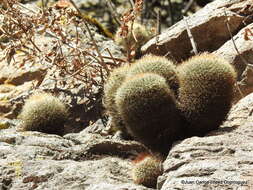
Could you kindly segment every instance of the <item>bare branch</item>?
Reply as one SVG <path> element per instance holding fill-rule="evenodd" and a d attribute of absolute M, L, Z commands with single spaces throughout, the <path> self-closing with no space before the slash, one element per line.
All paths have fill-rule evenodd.
<path fill-rule="evenodd" d="M 245 65 L 248 66 L 253 67 L 253 64 L 250 63 L 242 56 L 237 47 L 232 34 L 229 22 L 228 16 L 225 9 L 224 8 L 224 13 L 226 17 L 226 25 L 232 41 L 234 47 L 238 55 Z"/>
<path fill-rule="evenodd" d="M 102 64 L 107 72 L 109 72 L 109 71 L 105 63 L 104 62 L 103 58 L 100 52 L 96 42 L 94 39 L 90 29 L 86 20 L 82 17 L 82 13 L 81 12 L 74 2 L 72 1 L 74 0 L 69 0 L 71 3 L 75 8 L 79 15 L 83 21 L 88 32 L 91 40 L 92 40 L 94 46 L 101 61 L 100 63 Z"/>
<path fill-rule="evenodd" d="M 121 25 L 120 18 L 119 14 L 116 12 L 116 9 L 111 0 L 106 0 L 108 6 L 112 15 L 118 26 L 120 26 Z"/>
<path fill-rule="evenodd" d="M 195 0 L 190 0 L 182 11 L 182 14 L 185 15 L 186 13 L 191 7 Z"/>
<path fill-rule="evenodd" d="M 185 24 L 188 36 L 190 40 L 193 50 L 194 54 L 197 55 L 198 54 L 197 47 L 192 34 L 190 29 L 186 18 L 184 16 L 183 19 L 185 22 Z"/>

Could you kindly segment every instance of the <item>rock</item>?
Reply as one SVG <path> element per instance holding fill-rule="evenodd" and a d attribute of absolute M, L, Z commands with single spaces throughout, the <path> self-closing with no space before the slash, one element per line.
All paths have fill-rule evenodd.
<path fill-rule="evenodd" d="M 76 28 L 76 24 L 72 23 L 62 22 L 61 28 L 64 34 L 69 34 L 66 40 L 69 41 L 63 43 L 60 48 L 67 65 L 67 70 L 65 66 L 60 67 L 59 62 L 51 60 L 58 60 L 56 46 L 59 45 L 53 33 L 49 33 L 43 34 L 36 26 L 33 42 L 40 51 L 39 55 L 30 56 L 20 51 L 14 52 L 13 59 L 8 60 L 4 59 L 7 51 L 0 51 L 0 117 L 3 117 L 12 119 L 17 117 L 23 105 L 26 98 L 33 93 L 40 91 L 45 91 L 59 97 L 68 107 L 70 114 L 69 120 L 66 124 L 64 134 L 80 131 L 93 122 L 102 117 L 102 105 L 101 100 L 103 83 L 109 72 L 106 72 L 97 61 L 98 54 L 95 49 L 83 22 L 80 21 L 80 25 Z M 94 24 L 89 23 L 88 25 L 94 39 L 102 56 L 104 56 L 104 61 L 109 70 L 116 66 L 110 55 L 106 50 L 108 48 L 115 59 L 118 58 L 117 64 L 121 63 L 124 56 L 119 47 L 115 44 L 113 40 L 102 35 Z M 74 43 L 77 34 L 76 30 L 78 30 L 78 51 L 82 61 L 76 63 L 77 58 L 73 58 L 70 54 L 77 55 L 74 51 L 76 51 Z M 19 8 L 27 14 L 36 17 L 33 12 L 28 10 L 38 10 L 33 4 L 24 4 L 29 8 Z M 28 44 L 29 48 L 35 48 L 29 44 Z M 59 16 L 56 10 L 53 13 Z M 75 69 L 74 62 L 78 65 Z M 69 42 L 69 46 L 64 44 Z M 50 16 L 48 19 L 52 19 Z"/>
<path fill-rule="evenodd" d="M 199 52 L 208 51 L 214 51 L 231 38 L 230 37 L 226 24 L 226 20 L 229 19 L 230 27 L 233 34 L 242 28 L 242 21 L 245 20 L 248 15 L 242 13 L 247 13 L 242 11 L 246 6 L 250 5 L 250 0 L 243 1 L 243 3 L 238 0 L 224 0 L 222 1 L 215 1 L 209 4 L 199 11 L 186 19 L 193 36 Z M 143 54 L 152 53 L 158 55 L 166 55 L 170 58 L 180 61 L 185 59 L 192 55 L 192 47 L 188 36 L 186 30 L 185 21 L 181 20 L 158 36 L 158 42 L 156 37 L 155 37 L 145 44 L 142 48 Z"/>
<path fill-rule="evenodd" d="M 236 51 L 232 43 L 231 36 L 226 25 L 227 21 L 229 22 L 230 30 L 241 54 L 249 63 L 253 63 L 252 48 L 253 40 L 250 33 L 248 33 L 248 40 L 245 40 L 245 29 L 252 29 L 252 18 L 251 16 L 253 7 L 251 0 L 240 1 L 242 0 L 226 0 L 218 1 L 218 0 L 208 4 L 202 9 L 191 16 L 186 18 L 188 24 L 199 52 L 203 52 L 205 51 L 217 53 L 225 57 L 229 62 L 235 66 L 238 74 L 238 85 L 241 91 L 237 90 L 235 101 L 236 102 L 240 99 L 253 91 L 253 87 L 252 66 L 248 67 L 246 65 L 242 60 Z M 158 55 L 165 55 L 169 58 L 179 63 L 193 55 L 192 46 L 186 31 L 186 25 L 184 20 L 182 20 L 169 28 L 158 36 L 153 38 L 142 47 L 142 53 L 145 54 L 150 53 Z"/>
<path fill-rule="evenodd" d="M 217 130 L 210 133 L 204 137 L 195 137 L 189 138 L 175 144 L 169 154 L 163 165 L 164 167 L 164 174 L 159 177 L 159 184 L 161 190 L 174 189 L 238 189 L 250 189 L 253 184 L 253 148 L 252 144 L 253 130 L 252 125 L 253 119 L 252 115 L 253 109 L 253 95 L 252 93 L 234 105 L 225 123 Z"/>
<path fill-rule="evenodd" d="M 21 68 L 13 67 L 9 65 L 3 64 L 1 68 L 0 66 L 1 73 L 0 71 L 0 84 L 4 84 L 2 83 L 16 85 L 21 85 L 26 82 L 30 81 L 35 80 L 39 83 L 43 80 L 46 73 L 46 70 L 41 67 L 42 66 L 25 67 Z"/>
<path fill-rule="evenodd" d="M 253 92 L 253 66 L 248 66 L 245 64 L 245 60 L 249 64 L 253 64 L 253 38 L 249 33 L 248 38 L 248 40 L 245 36 L 245 33 L 247 29 L 253 30 L 253 24 L 250 24 L 245 27 L 238 32 L 233 38 L 240 55 L 236 52 L 234 45 L 232 40 L 229 40 L 216 51 L 214 52 L 222 56 L 230 62 L 234 66 L 237 71 L 238 77 L 238 85 L 244 97 L 250 93 Z M 239 92 L 237 92 L 237 95 L 236 100 L 239 100 L 241 97 Z"/>
<path fill-rule="evenodd" d="M 34 87 L 34 82 L 36 81 L 28 81 L 23 84 L 17 86 L 8 84 L 0 84 L 0 118 L 2 117 L 4 118 L 15 119 L 17 116 L 22 107 L 23 103 L 23 100 L 22 102 L 18 101 L 14 101 L 18 98 L 17 97 L 23 96 L 25 94 L 29 94 L 28 92 L 32 90 Z"/>
<path fill-rule="evenodd" d="M 123 141 L 112 139 L 111 136 L 103 136 L 99 134 L 103 126 L 98 122 L 79 133 L 66 135 L 62 137 L 55 135 L 50 135 L 37 132 L 21 132 L 17 130 L 18 126 L 0 130 L 0 189 L 64 189 L 113 190 L 122 190 L 126 189 L 133 190 L 147 190 L 149 189 L 139 185 L 135 185 L 131 179 L 130 174 L 132 168 L 132 164 L 131 160 L 140 152 L 147 151 L 144 146 L 137 142 L 133 141 Z"/>

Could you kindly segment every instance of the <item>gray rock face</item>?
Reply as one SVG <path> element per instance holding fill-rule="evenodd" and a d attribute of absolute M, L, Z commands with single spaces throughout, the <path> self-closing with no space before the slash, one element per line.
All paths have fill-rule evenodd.
<path fill-rule="evenodd" d="M 0 130 L 0 189 L 63 189 L 114 190 L 121 190 L 125 189 L 138 190 L 142 190 L 149 189 L 144 187 L 133 184 L 131 178 L 132 160 L 137 154 L 147 150 L 140 144 L 133 141 L 123 141 L 113 139 L 109 136 L 103 136 L 99 134 L 103 127 L 101 123 L 97 123 L 76 134 L 69 134 L 62 137 L 55 135 L 49 135 L 37 132 L 20 132 L 14 128 Z"/>
<path fill-rule="evenodd" d="M 206 51 L 214 51 L 231 38 L 230 37 L 226 24 L 226 20 L 229 19 L 231 31 L 233 33 L 237 32 L 241 27 L 242 21 L 246 18 L 247 14 L 243 16 L 243 9 L 246 5 L 250 4 L 250 1 L 230 0 L 224 0 L 222 1 L 215 1 L 209 4 L 205 7 L 190 17 L 186 18 L 199 52 Z M 188 36 L 186 30 L 186 25 L 184 20 L 181 21 L 169 28 L 157 37 L 155 37 L 142 47 L 142 51 L 144 54 L 149 53 L 160 55 L 166 55 L 171 58 L 177 60 L 175 61 L 180 61 L 185 59 L 192 55 L 192 47 Z"/>
<path fill-rule="evenodd" d="M 217 130 L 210 133 L 205 137 L 194 137 L 186 139 L 185 140 L 174 145 L 164 163 L 164 174 L 159 177 L 159 185 L 161 190 L 174 189 L 206 189 L 249 189 L 253 187 L 253 145 L 252 147 L 253 130 L 252 126 L 253 120 L 252 113 L 253 109 L 253 94 L 251 94 L 238 102 L 232 109 L 225 123 Z"/>
<path fill-rule="evenodd" d="M 43 91 L 51 93 L 61 99 L 68 107 L 70 115 L 69 119 L 64 130 L 64 134 L 74 132 L 78 132 L 88 126 L 90 121 L 95 121 L 101 117 L 102 104 L 101 99 L 103 83 L 109 72 L 105 71 L 95 58 L 97 54 L 93 47 L 88 32 L 83 23 L 77 27 L 72 23 L 61 27 L 70 40 L 67 44 L 71 45 L 61 45 L 62 54 L 67 64 L 67 68 L 59 67 L 58 62 L 49 61 L 38 56 L 33 56 L 36 58 L 29 59 L 21 53 L 14 54 L 12 58 L 6 59 L 6 51 L 0 51 L 0 117 L 12 119 L 17 117 L 21 109 L 25 99 L 30 95 L 36 91 Z M 122 60 L 124 57 L 119 47 L 115 44 L 113 40 L 102 35 L 97 27 L 93 24 L 88 24 L 90 30 L 101 54 L 108 70 L 114 67 L 122 62 L 113 63 L 110 53 L 116 58 Z M 52 60 L 57 51 L 55 48 L 55 36 L 48 33 L 44 35 L 37 31 L 38 26 L 34 32 L 34 42 L 46 58 L 50 54 Z M 74 39 L 77 34 L 78 30 L 79 41 L 76 48 L 80 50 L 80 55 L 82 54 L 82 61 L 78 62 L 79 66 L 74 66 L 74 56 L 68 56 L 71 54 L 76 55 L 71 48 L 74 43 Z M 31 5 L 25 5 L 31 10 L 37 10 L 38 7 Z M 28 11 L 30 16 L 36 18 L 36 14 Z M 1 16 L 1 25 L 4 23 Z M 27 10 L 21 7 L 22 11 Z M 82 49 L 86 52 L 81 53 Z M 86 55 L 87 52 L 92 56 Z M 107 47 L 110 52 L 106 51 Z M 12 40 L 8 38 L 9 42 Z"/>
<path fill-rule="evenodd" d="M 238 75 L 238 84 L 243 95 L 245 96 L 251 92 L 253 91 L 253 66 L 247 66 L 247 64 L 251 64 L 252 64 L 253 56 L 253 38 L 249 32 L 248 35 L 248 39 L 245 37 L 246 33 L 245 33 L 247 29 L 252 29 L 253 25 L 253 24 L 249 24 L 238 32 L 233 38 L 240 55 L 237 53 L 234 47 L 233 41 L 231 40 L 228 41 L 223 45 L 216 51 L 214 52 L 222 56 L 230 62 L 236 68 Z M 240 95 L 238 92 L 237 95 L 236 100 L 240 99 Z M 246 61 L 247 63 L 246 65 L 245 63 Z"/>
<path fill-rule="evenodd" d="M 131 172 L 133 165 L 132 161 L 139 153 L 148 151 L 139 142 L 122 140 L 103 133 L 104 127 L 100 120 L 79 133 L 71 133 L 62 137 L 55 135 L 50 135 L 37 132 L 20 132 L 18 129 L 18 122 L 12 122 L 5 120 L 9 127 L 0 130 L 0 189 L 73 189 L 80 190 L 84 189 L 93 190 L 146 190 L 146 187 L 134 184 L 131 178 Z M 253 110 L 253 94 L 250 95 L 238 102 L 232 109 L 225 123 L 217 130 L 210 133 L 204 137 L 192 137 L 175 143 L 163 164 L 164 174 L 158 178 L 158 189 L 162 190 L 175 189 L 199 189 L 203 190 L 210 189 L 242 189 L 244 190 L 252 188 L 253 168 L 253 145 L 252 147 L 253 130 L 252 126 L 253 120 L 252 114 Z"/>
<path fill-rule="evenodd" d="M 253 39 L 249 32 L 248 39 L 245 38 L 245 29 L 249 29 L 252 30 L 252 23 L 253 21 L 251 16 L 253 7 L 251 0 L 216 0 L 191 16 L 187 17 L 186 19 L 194 39 L 198 52 L 213 52 L 221 55 L 234 65 L 238 75 L 238 84 L 240 91 L 238 89 L 235 102 L 252 92 L 253 92 L 253 73 L 252 66 L 248 67 L 242 59 L 242 55 L 246 61 L 251 64 L 253 63 L 252 49 Z M 174 60 L 179 63 L 193 55 L 192 46 L 186 30 L 186 24 L 184 20 L 182 20 L 169 28 L 160 35 L 152 39 L 142 47 L 142 53 L 145 54 L 150 53 L 158 55 L 165 55 L 169 58 Z M 229 22 L 229 27 L 241 56 L 237 52 L 232 42 L 230 34 L 226 22 Z"/>

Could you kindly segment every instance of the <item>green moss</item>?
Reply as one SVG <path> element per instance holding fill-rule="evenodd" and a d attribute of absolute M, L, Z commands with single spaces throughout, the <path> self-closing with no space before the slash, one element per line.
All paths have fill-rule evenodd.
<path fill-rule="evenodd" d="M 99 33 L 100 31 L 102 35 L 103 33 L 103 35 L 112 39 L 114 38 L 113 34 L 100 23 L 96 20 L 98 19 L 93 18 L 90 16 L 86 14 L 83 14 L 82 12 L 82 18 L 90 24 L 91 24 L 97 27 L 99 31 Z"/>
<path fill-rule="evenodd" d="M 0 121 L 0 130 L 4 129 L 8 129 L 10 127 L 10 123 L 9 123 L 5 121 Z"/>

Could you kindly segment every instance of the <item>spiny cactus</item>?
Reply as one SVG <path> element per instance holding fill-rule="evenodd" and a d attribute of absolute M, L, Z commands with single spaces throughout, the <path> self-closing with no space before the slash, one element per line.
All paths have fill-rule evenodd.
<path fill-rule="evenodd" d="M 19 117 L 23 122 L 23 130 L 28 131 L 37 131 L 51 134 L 55 134 L 62 135 L 62 134 L 64 130 L 64 124 L 67 119 L 68 115 L 68 114 L 67 110 L 65 106 L 59 99 L 55 97 L 50 94 L 44 93 L 37 93 L 28 98 L 25 103 L 19 116 Z"/>
<path fill-rule="evenodd" d="M 123 119 L 127 129 L 131 135 L 142 142 L 150 148 L 156 151 L 160 151 L 162 149 L 168 149 L 169 145 L 176 136 L 176 135 L 179 130 L 179 115 L 177 111 L 174 94 L 173 93 L 168 86 L 165 79 L 157 74 L 149 73 L 142 74 L 136 75 L 131 78 L 127 78 L 119 88 L 116 93 L 115 100 L 117 108 Z M 164 131 L 166 131 L 166 135 L 165 136 Z"/>
<path fill-rule="evenodd" d="M 162 167 L 161 160 L 151 155 L 144 155 L 146 156 L 142 156 L 142 160 L 138 159 L 138 162 L 135 161 L 135 163 L 132 172 L 132 178 L 134 182 L 134 183 L 143 185 L 147 187 L 154 188 L 156 187 L 158 175 L 159 177 L 162 173 Z"/>
<path fill-rule="evenodd" d="M 149 40 L 152 36 L 151 34 L 144 25 L 140 24 L 141 23 L 134 22 L 132 26 L 132 33 L 131 30 L 131 24 L 128 25 L 129 31 L 126 37 L 122 36 L 121 33 L 121 28 L 116 32 L 115 39 L 116 44 L 123 46 L 126 49 L 132 49 L 130 50 L 136 49 L 140 47 Z M 134 37 L 133 35 L 134 33 Z"/>
<path fill-rule="evenodd" d="M 224 120 L 231 107 L 231 103 L 233 98 L 234 85 L 236 81 L 236 73 L 233 67 L 225 60 L 213 54 L 204 53 L 194 57 L 183 63 L 178 67 L 179 85 L 180 83 L 179 94 L 179 100 L 180 104 L 179 108 L 189 124 L 188 127 L 189 132 L 195 135 L 199 134 L 200 135 L 204 134 L 209 131 L 218 128 L 219 126 Z"/>
<path fill-rule="evenodd" d="M 173 91 L 177 94 L 178 86 L 178 78 L 176 72 L 176 67 L 173 63 L 173 62 L 169 60 L 165 57 L 152 55 L 153 54 L 149 54 L 144 56 L 143 57 L 135 62 L 130 68 L 128 72 L 128 77 L 131 76 L 142 73 L 154 73 L 163 76 L 166 80 L 167 83 Z"/>
<path fill-rule="evenodd" d="M 111 72 L 109 77 L 106 82 L 104 86 L 104 90 L 103 103 L 104 106 L 108 115 L 112 117 L 112 126 L 113 130 L 123 130 L 125 133 L 124 129 L 124 125 L 121 117 L 118 112 L 116 108 L 115 99 L 115 94 L 118 89 L 124 80 L 126 76 L 127 70 L 130 68 L 128 67 L 130 66 L 126 65 L 115 69 Z"/>

